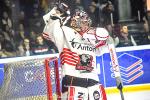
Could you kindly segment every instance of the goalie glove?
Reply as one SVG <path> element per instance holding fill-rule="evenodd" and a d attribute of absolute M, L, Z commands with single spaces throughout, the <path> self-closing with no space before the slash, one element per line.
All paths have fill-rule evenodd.
<path fill-rule="evenodd" d="M 70 16 L 70 11 L 68 6 L 64 3 L 61 3 L 57 5 L 57 10 L 61 12 L 59 13 L 63 14 L 59 17 L 61 17 L 61 21 L 60 19 L 61 22 L 61 25 L 65 25 L 71 17 Z"/>
<path fill-rule="evenodd" d="M 61 17 L 65 17 L 70 15 L 70 12 L 68 6 L 64 3 L 59 3 L 61 4 L 57 4 L 57 10 L 61 12 L 59 13 L 62 13 Z"/>
<path fill-rule="evenodd" d="M 48 23 L 52 21 L 50 20 L 60 20 L 60 23 L 63 25 L 67 23 L 67 22 L 70 18 L 70 12 L 68 8 L 68 6 L 63 3 L 59 4 L 57 4 L 51 11 L 43 16 L 43 17 L 45 24 L 49 24 Z"/>

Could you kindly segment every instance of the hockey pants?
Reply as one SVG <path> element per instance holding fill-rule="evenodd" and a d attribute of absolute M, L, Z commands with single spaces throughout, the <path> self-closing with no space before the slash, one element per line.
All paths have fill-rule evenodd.
<path fill-rule="evenodd" d="M 62 85 L 62 95 L 61 100 L 107 100 L 106 98 L 106 94 L 103 86 L 96 81 L 91 79 L 80 78 L 69 76 L 65 76 L 67 77 L 63 78 Z"/>

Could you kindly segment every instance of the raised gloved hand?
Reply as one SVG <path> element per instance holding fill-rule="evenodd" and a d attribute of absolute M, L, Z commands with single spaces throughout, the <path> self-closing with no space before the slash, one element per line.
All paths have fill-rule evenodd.
<path fill-rule="evenodd" d="M 70 15 L 70 13 L 68 5 L 67 5 L 64 3 L 60 3 L 55 6 L 57 6 L 57 10 L 62 14 L 61 17 L 65 17 Z"/>
<path fill-rule="evenodd" d="M 51 15 L 50 16 L 51 19 L 54 20 L 59 19 L 61 24 L 61 25 L 65 25 L 68 21 L 70 18 L 70 11 L 68 7 L 65 3 L 59 3 L 61 4 L 57 4 L 55 8 L 55 13 Z"/>
<path fill-rule="evenodd" d="M 57 20 L 58 18 L 61 22 L 61 23 L 65 21 L 68 16 L 70 16 L 70 12 L 67 5 L 63 3 L 59 3 L 61 4 L 56 4 L 56 6 L 48 13 L 43 16 L 43 17 L 45 24 L 48 24 L 51 20 L 52 19 L 53 20 Z"/>

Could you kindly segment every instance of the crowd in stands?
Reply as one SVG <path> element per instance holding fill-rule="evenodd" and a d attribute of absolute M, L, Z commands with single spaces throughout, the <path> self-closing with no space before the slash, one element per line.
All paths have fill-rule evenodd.
<path fill-rule="evenodd" d="M 8 57 L 25 56 L 37 55 L 46 54 L 56 53 L 58 52 L 53 42 L 45 40 L 41 35 L 42 32 L 44 27 L 44 22 L 42 18 L 42 16 L 46 13 L 45 8 L 41 8 L 43 7 L 42 3 L 43 4 L 42 0 L 17 0 L 19 4 L 20 5 L 15 4 L 13 1 L 9 0 L 4 0 L 0 2 L 1 6 L 0 7 L 2 15 L 0 17 L 0 58 Z M 12 14 L 13 12 L 12 10 L 16 11 L 17 10 L 20 11 L 15 13 L 17 14 Z M 46 2 L 46 0 L 45 0 L 45 4 Z"/>
<path fill-rule="evenodd" d="M 7 57 L 25 56 L 36 55 L 52 53 L 57 53 L 58 51 L 56 47 L 53 42 L 45 40 L 41 35 L 42 32 L 44 27 L 44 22 L 42 16 L 50 10 L 53 3 L 49 3 L 51 2 L 55 2 L 55 0 L 16 0 L 16 3 L 11 0 L 1 0 L 0 3 L 0 12 L 2 13 L 0 16 L 0 58 Z M 117 47 L 130 46 L 135 45 L 139 45 L 135 41 L 133 36 L 129 33 L 123 36 L 122 28 L 118 24 L 118 14 L 116 6 L 116 0 L 67 0 L 70 2 L 67 2 L 70 7 L 71 12 L 74 12 L 75 9 L 80 9 L 84 10 L 89 13 L 90 18 L 91 16 L 92 22 L 92 26 L 95 27 L 99 26 L 102 27 L 106 28 L 110 34 L 114 39 L 114 41 Z M 149 29 L 147 25 L 145 20 L 145 28 Z M 128 44 L 126 45 L 122 45 L 127 43 L 125 43 L 124 42 L 128 42 Z M 113 18 L 112 15 L 116 15 Z M 16 12 L 14 14 L 14 11 L 18 11 Z M 132 41 L 134 41 L 133 45 Z"/>

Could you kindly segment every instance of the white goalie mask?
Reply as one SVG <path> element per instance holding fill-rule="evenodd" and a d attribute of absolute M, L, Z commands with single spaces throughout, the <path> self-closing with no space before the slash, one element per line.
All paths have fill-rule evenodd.
<path fill-rule="evenodd" d="M 92 22 L 90 18 L 86 12 L 82 10 L 77 10 L 79 9 L 75 10 L 75 12 L 71 19 L 71 25 L 70 23 L 71 26 L 76 28 L 80 28 L 81 22 L 87 22 L 88 24 L 88 26 L 90 26 Z"/>

